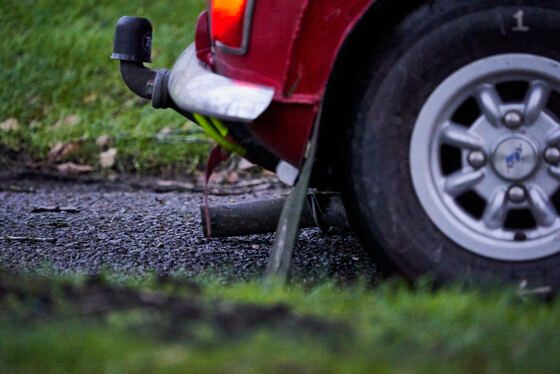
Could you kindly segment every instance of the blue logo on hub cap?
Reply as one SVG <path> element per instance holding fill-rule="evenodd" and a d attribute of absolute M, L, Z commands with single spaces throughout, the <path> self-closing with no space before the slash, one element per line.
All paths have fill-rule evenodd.
<path fill-rule="evenodd" d="M 523 154 L 523 147 L 521 143 L 518 147 L 516 147 L 515 151 L 508 156 L 507 155 L 506 162 L 508 171 L 509 170 L 513 168 L 516 164 L 517 163 L 521 162 L 522 152 Z"/>
<path fill-rule="evenodd" d="M 520 135 L 513 135 L 506 138 L 502 138 L 495 147 L 491 156 L 493 166 L 497 174 L 501 177 L 508 180 L 517 181 L 527 178 L 535 169 L 538 163 L 538 157 L 537 148 L 533 143 L 530 138 Z"/>

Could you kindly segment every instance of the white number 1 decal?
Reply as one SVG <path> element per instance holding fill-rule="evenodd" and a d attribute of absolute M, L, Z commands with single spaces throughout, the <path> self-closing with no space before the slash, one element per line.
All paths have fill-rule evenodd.
<path fill-rule="evenodd" d="M 517 22 L 516 26 L 512 28 L 513 31 L 518 32 L 526 32 L 530 31 L 530 28 L 524 24 L 524 10 L 520 10 L 512 16 L 515 18 Z"/>

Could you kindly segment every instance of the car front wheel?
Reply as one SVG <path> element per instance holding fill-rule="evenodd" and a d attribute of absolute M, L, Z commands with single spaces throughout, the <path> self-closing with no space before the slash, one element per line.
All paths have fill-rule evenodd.
<path fill-rule="evenodd" d="M 345 195 L 348 211 L 367 247 L 378 251 L 412 279 L 429 272 L 442 283 L 465 277 L 478 280 L 497 279 L 556 289 L 560 286 L 560 75 L 560 7 L 553 1 L 475 1 L 440 0 L 421 7 L 404 19 L 385 39 L 372 55 L 369 84 L 357 106 L 348 158 L 348 183 Z"/>

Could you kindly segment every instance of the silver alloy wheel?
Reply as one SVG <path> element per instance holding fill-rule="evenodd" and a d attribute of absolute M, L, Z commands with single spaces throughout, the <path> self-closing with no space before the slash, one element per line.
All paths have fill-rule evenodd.
<path fill-rule="evenodd" d="M 551 93 L 560 93 L 560 63 L 547 58 L 525 54 L 504 54 L 478 60 L 455 72 L 436 88 L 423 107 L 415 124 L 410 147 L 410 165 L 413 185 L 421 204 L 434 224 L 455 243 L 477 254 L 498 260 L 517 261 L 534 260 L 560 252 L 560 220 L 552 198 L 559 191 L 560 175 L 555 149 L 560 145 L 560 121 L 547 107 Z M 504 100 L 502 91 L 519 84 L 526 86 L 526 94 L 520 99 Z M 473 118 L 459 122 L 460 113 L 468 113 Z"/>

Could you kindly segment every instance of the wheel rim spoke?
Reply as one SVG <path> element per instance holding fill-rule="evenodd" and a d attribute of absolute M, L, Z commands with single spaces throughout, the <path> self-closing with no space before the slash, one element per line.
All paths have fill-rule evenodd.
<path fill-rule="evenodd" d="M 445 125 L 442 135 L 441 141 L 446 144 L 460 148 L 475 149 L 481 148 L 483 144 L 483 140 L 477 136 L 469 132 L 465 127 L 453 123 L 449 123 Z"/>
<path fill-rule="evenodd" d="M 501 122 L 502 116 L 502 111 L 500 107 L 502 105 L 502 101 L 499 95 L 494 86 L 487 84 L 483 84 L 485 85 L 480 86 L 477 92 L 477 101 L 481 110 L 489 122 L 495 126 L 499 126 Z"/>
<path fill-rule="evenodd" d="M 556 211 L 544 193 L 541 189 L 537 187 L 533 187 L 529 192 L 529 196 L 530 208 L 536 221 L 539 226 L 549 227 L 553 224 L 557 217 Z"/>
<path fill-rule="evenodd" d="M 548 171 L 551 176 L 559 180 L 560 182 L 560 167 L 554 166 L 552 166 L 548 168 Z"/>
<path fill-rule="evenodd" d="M 542 81 L 532 81 L 525 101 L 525 119 L 527 124 L 530 125 L 536 121 L 547 104 L 550 94 L 550 89 L 548 85 Z"/>
<path fill-rule="evenodd" d="M 445 182 L 445 191 L 450 195 L 454 197 L 458 196 L 467 191 L 471 189 L 479 183 L 484 177 L 484 173 L 481 169 L 477 171 L 460 171 L 453 174 L 448 177 Z"/>
<path fill-rule="evenodd" d="M 547 145 L 552 145 L 556 144 L 560 142 L 560 129 L 555 129 L 557 130 L 554 130 L 548 134 L 546 139 Z"/>
<path fill-rule="evenodd" d="M 495 193 L 490 201 L 487 205 L 484 211 L 483 215 L 482 220 L 486 227 L 490 229 L 496 229 L 502 227 L 506 218 L 507 211 L 507 207 L 506 190 L 500 190 Z"/>

